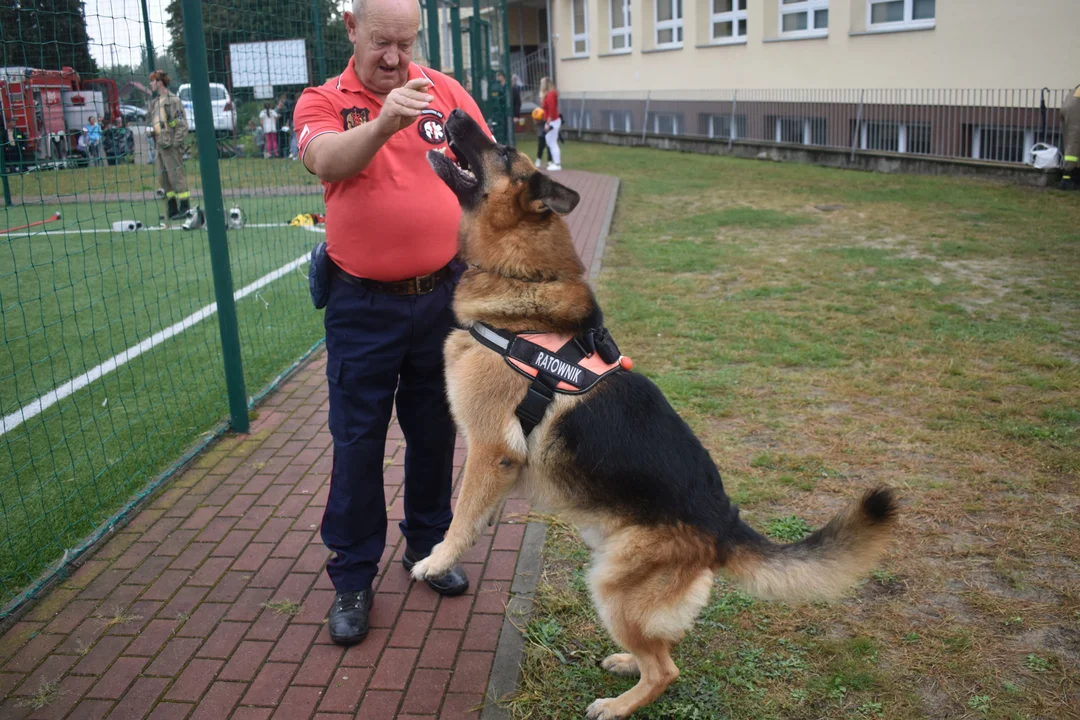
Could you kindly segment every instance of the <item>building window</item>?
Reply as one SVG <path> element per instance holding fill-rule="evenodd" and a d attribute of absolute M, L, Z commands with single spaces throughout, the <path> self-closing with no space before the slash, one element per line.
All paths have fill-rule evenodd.
<path fill-rule="evenodd" d="M 713 43 L 724 43 L 745 42 L 747 33 L 747 0 L 710 0 L 711 4 L 710 25 L 710 36 Z"/>
<path fill-rule="evenodd" d="M 780 0 L 780 34 L 786 36 L 822 36 L 827 35 L 828 23 L 828 0 Z"/>
<path fill-rule="evenodd" d="M 611 111 L 604 111 L 602 114 L 604 126 L 608 131 L 617 132 L 626 132 L 628 133 L 632 131 L 632 115 L 630 111 L 613 110 Z"/>
<path fill-rule="evenodd" d="M 1035 141 L 1035 131 L 1031 129 L 1007 127 L 973 126 L 971 130 L 971 157 L 977 159 L 1005 162 L 1022 163 L 1028 158 L 1029 150 Z"/>
<path fill-rule="evenodd" d="M 610 51 L 614 52 L 623 51 L 629 52 L 631 48 L 631 13 L 630 0 L 609 0 Z"/>
<path fill-rule="evenodd" d="M 904 153 L 931 154 L 931 125 L 924 123 L 901 123 L 882 121 L 864 121 L 859 132 L 859 145 L 861 149 Z"/>
<path fill-rule="evenodd" d="M 655 46 L 659 48 L 668 47 L 681 47 L 683 42 L 683 5 L 682 0 L 656 0 Z"/>
<path fill-rule="evenodd" d="M 583 111 L 579 108 L 566 112 L 568 128 L 573 129 L 580 129 L 591 130 L 591 113 L 587 110 Z"/>
<path fill-rule="evenodd" d="M 936 0 L 869 0 L 869 25 L 871 29 L 908 28 L 934 27 L 936 12 Z"/>
<path fill-rule="evenodd" d="M 826 120 L 821 118 L 788 117 L 782 116 L 766 116 L 766 128 L 773 128 L 773 138 L 775 142 L 810 145 L 825 145 L 827 137 L 826 128 Z"/>
<path fill-rule="evenodd" d="M 747 137 L 747 120 L 746 115 L 736 115 L 734 125 L 732 127 L 732 115 L 728 114 L 719 115 L 712 114 L 703 116 L 704 134 L 711 138 L 721 138 L 725 139 L 732 137 L 736 139 Z M 730 134 L 734 126 L 734 135 Z"/>
<path fill-rule="evenodd" d="M 650 116 L 653 121 L 653 132 L 657 134 L 676 135 L 680 134 L 683 125 L 681 113 L 664 113 L 650 113 Z"/>
<path fill-rule="evenodd" d="M 572 11 L 571 15 L 572 25 L 572 30 L 573 55 L 578 56 L 583 56 L 588 55 L 589 51 L 588 40 L 588 23 L 587 0 L 571 0 L 572 4 Z"/>

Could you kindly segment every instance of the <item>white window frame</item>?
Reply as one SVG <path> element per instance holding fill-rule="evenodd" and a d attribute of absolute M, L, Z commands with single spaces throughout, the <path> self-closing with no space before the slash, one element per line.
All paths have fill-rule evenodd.
<path fill-rule="evenodd" d="M 632 132 L 632 113 L 628 111 L 618 110 L 607 111 L 607 129 L 612 132 L 624 132 L 628 133 Z M 622 120 L 623 130 L 615 127 L 617 119 Z"/>
<path fill-rule="evenodd" d="M 779 36 L 793 38 L 804 37 L 824 37 L 828 35 L 828 27 L 816 28 L 814 24 L 816 11 L 829 10 L 829 0 L 797 0 L 793 2 L 786 2 L 782 0 L 777 0 L 779 5 Z M 790 31 L 784 31 L 784 21 L 785 15 L 806 14 L 808 26 L 806 30 Z"/>
<path fill-rule="evenodd" d="M 821 144 L 812 143 L 813 135 L 813 121 L 823 119 L 818 118 L 787 116 L 777 116 L 774 121 L 774 138 L 775 142 L 785 144 L 792 144 L 782 139 L 783 121 L 797 121 L 801 123 L 801 130 L 802 138 L 800 143 L 793 143 L 795 144 L 810 145 L 820 147 L 828 144 L 827 126 L 825 132 L 825 142 Z"/>
<path fill-rule="evenodd" d="M 925 127 L 930 128 L 931 126 L 927 123 L 914 123 L 910 124 L 905 122 L 898 123 L 885 120 L 865 120 L 861 123 L 860 130 L 860 149 L 867 150 L 869 137 L 868 128 L 869 124 L 873 123 L 878 124 L 890 124 L 898 126 L 898 136 L 897 140 L 898 147 L 896 152 L 903 153 L 909 152 L 908 145 L 909 129 Z"/>
<path fill-rule="evenodd" d="M 572 56 L 577 57 L 584 57 L 589 55 L 589 33 L 588 29 L 589 21 L 589 13 L 588 0 L 570 0 L 571 42 Z M 575 5 L 579 2 L 583 5 L 583 18 L 584 28 L 579 29 L 575 26 L 576 16 L 576 9 Z M 577 50 L 577 45 L 579 41 L 584 41 L 584 50 L 580 51 Z"/>
<path fill-rule="evenodd" d="M 746 34 L 738 35 L 740 19 L 746 21 L 748 12 L 746 9 L 734 9 L 730 11 L 718 13 L 713 13 L 713 0 L 707 0 L 709 4 L 709 31 L 710 43 L 718 45 L 735 44 L 744 44 L 748 41 Z M 718 38 L 713 35 L 716 23 L 731 22 L 734 34 L 730 37 L 724 37 Z M 738 8 L 739 0 L 733 0 L 732 7 Z"/>
<path fill-rule="evenodd" d="M 661 117 L 666 118 L 670 118 L 672 122 L 672 135 L 679 135 L 682 129 L 680 126 L 681 114 L 670 112 L 657 112 L 650 115 L 653 120 L 654 129 L 653 130 L 654 134 L 661 134 L 660 121 Z"/>
<path fill-rule="evenodd" d="M 932 28 L 936 26 L 936 2 L 935 6 L 935 18 L 915 20 L 913 18 L 914 0 L 904 0 L 904 19 L 901 21 L 873 23 L 873 5 L 893 1 L 891 0 L 867 0 L 867 27 L 871 30 L 914 29 Z"/>
<path fill-rule="evenodd" d="M 613 54 L 628 53 L 632 52 L 631 0 L 607 0 L 609 15 L 609 52 Z M 614 4 L 620 4 L 623 18 L 623 27 L 617 28 L 614 25 L 615 13 Z M 624 47 L 615 49 L 614 44 L 616 36 L 625 38 Z"/>
<path fill-rule="evenodd" d="M 587 110 L 583 111 L 579 108 L 567 113 L 569 122 L 567 129 L 578 129 L 591 130 L 591 111 Z"/>
<path fill-rule="evenodd" d="M 683 40 L 679 38 L 683 35 L 683 16 L 675 17 L 675 12 L 680 4 L 680 0 L 654 0 L 654 47 L 658 49 L 669 48 L 683 48 Z M 659 21 L 659 7 L 660 3 L 668 3 L 671 9 L 672 20 Z M 659 39 L 660 33 L 665 30 L 672 30 L 672 42 L 661 43 Z"/>
<path fill-rule="evenodd" d="M 739 139 L 745 137 L 739 133 L 739 118 L 743 119 L 744 127 L 746 121 L 744 116 L 737 115 L 733 118 L 727 114 L 710 114 L 708 117 L 707 132 L 710 139 L 726 139 L 730 136 L 726 133 L 717 132 L 720 128 L 717 127 L 722 119 L 727 121 L 732 133 L 732 139 Z"/>
<path fill-rule="evenodd" d="M 1031 157 L 1030 148 L 1035 144 L 1036 130 L 1029 128 L 1003 127 L 985 125 L 974 126 L 972 130 L 972 148 L 971 157 L 974 159 L 982 159 L 982 134 L 984 130 L 1009 131 L 1023 131 L 1023 162 L 1030 162 Z M 1004 161 L 991 158 L 990 160 L 1001 162 L 1016 162 L 1014 161 Z"/>

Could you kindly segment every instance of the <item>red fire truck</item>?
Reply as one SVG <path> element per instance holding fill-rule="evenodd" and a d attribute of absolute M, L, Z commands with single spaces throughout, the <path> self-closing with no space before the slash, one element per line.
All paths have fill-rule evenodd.
<path fill-rule="evenodd" d="M 0 139 L 4 146 L 5 161 L 23 166 L 61 161 L 71 155 L 82 127 L 91 115 L 96 115 L 103 124 L 114 122 L 120 117 L 119 95 L 115 82 L 109 78 L 83 79 L 69 66 L 56 71 L 22 67 L 0 67 L 0 113 L 3 123 Z"/>

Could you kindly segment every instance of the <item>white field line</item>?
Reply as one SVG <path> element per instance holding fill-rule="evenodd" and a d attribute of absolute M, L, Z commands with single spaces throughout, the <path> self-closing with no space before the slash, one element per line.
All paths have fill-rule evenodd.
<path fill-rule="evenodd" d="M 216 313 L 218 305 L 214 302 L 134 346 L 127 349 L 56 389 L 45 394 L 0 420 L 0 437 L 67 397 L 169 339 Z M 304 255 L 235 292 L 234 300 L 240 300 L 309 261 L 309 254 Z M 305 228 L 320 233 L 321 229 Z"/>

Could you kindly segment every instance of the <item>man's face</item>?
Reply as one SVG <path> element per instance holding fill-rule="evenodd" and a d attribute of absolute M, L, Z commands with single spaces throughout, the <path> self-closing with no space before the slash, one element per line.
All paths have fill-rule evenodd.
<path fill-rule="evenodd" d="M 419 24 L 419 9 L 417 3 L 406 0 L 368 0 L 366 8 L 360 21 L 350 12 L 345 12 L 345 21 L 350 40 L 354 45 L 355 67 L 358 77 L 363 85 L 378 94 L 384 95 L 406 83 Z"/>

